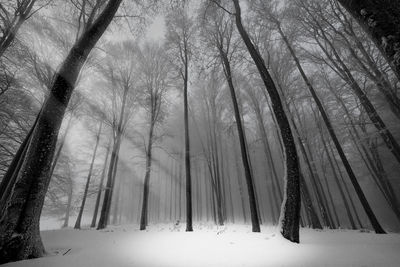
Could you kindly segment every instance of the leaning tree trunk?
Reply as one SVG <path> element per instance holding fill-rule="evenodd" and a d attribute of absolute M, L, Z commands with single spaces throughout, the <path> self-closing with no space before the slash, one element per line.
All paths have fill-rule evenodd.
<path fill-rule="evenodd" d="M 96 136 L 96 141 L 94 150 L 90 166 L 87 178 L 84 192 L 83 196 L 82 201 L 78 215 L 74 228 L 76 229 L 80 229 L 81 227 L 81 222 L 84 209 L 86 201 L 90 183 L 91 178 L 93 169 L 94 163 L 96 156 L 97 151 L 100 138 L 100 136 L 102 128 L 102 122 L 101 122 L 99 127 L 98 132 Z"/>
<path fill-rule="evenodd" d="M 286 172 L 285 176 L 285 196 L 282 205 L 280 222 L 281 232 L 285 238 L 293 242 L 299 242 L 300 199 L 300 183 L 299 166 L 295 143 L 286 114 L 282 105 L 281 98 L 269 73 L 262 57 L 255 47 L 250 38 L 242 23 L 241 16 L 241 12 L 239 0 L 232 0 L 235 8 L 235 19 L 237 28 L 255 64 L 263 81 L 272 103 L 272 108 L 278 124 L 284 147 L 285 157 L 285 168 Z"/>
<path fill-rule="evenodd" d="M 240 147 L 242 161 L 248 192 L 250 207 L 250 214 L 252 225 L 252 232 L 260 232 L 260 221 L 257 206 L 256 196 L 253 179 L 251 171 L 246 143 L 243 126 L 236 95 L 235 90 L 233 83 L 231 69 L 229 60 L 227 55 L 220 47 L 220 54 L 221 58 L 224 68 L 225 75 L 227 80 L 233 105 L 234 111 L 235 120 L 237 128 Z"/>
<path fill-rule="evenodd" d="M 398 0 L 383 0 L 379 1 L 373 0 L 338 0 L 345 8 L 360 24 L 369 35 L 386 58 L 386 59 L 400 81 L 400 6 Z"/>
<path fill-rule="evenodd" d="M 337 137 L 329 118 L 315 90 L 307 76 L 304 71 L 297 56 L 285 34 L 284 34 L 278 21 L 276 24 L 279 32 L 295 62 L 296 66 L 308 88 L 317 106 L 326 127 L 330 136 L 341 159 L 352 184 L 363 207 L 376 233 L 385 233 L 378 221 L 368 202 L 348 160 Z M 354 229 L 354 223 L 352 223 L 353 227 Z"/>
<path fill-rule="evenodd" d="M 0 218 L 0 264 L 12 261 L 43 256 L 44 251 L 39 232 L 39 221 L 47 189 L 50 181 L 49 172 L 56 145 L 57 137 L 66 109 L 80 71 L 90 52 L 102 35 L 112 20 L 122 0 L 110 0 L 105 8 L 96 20 L 73 46 L 54 78 L 50 93 L 43 106 L 42 111 L 39 115 L 37 124 L 32 134 L 31 141 L 28 146 L 25 157 L 6 207 Z"/>

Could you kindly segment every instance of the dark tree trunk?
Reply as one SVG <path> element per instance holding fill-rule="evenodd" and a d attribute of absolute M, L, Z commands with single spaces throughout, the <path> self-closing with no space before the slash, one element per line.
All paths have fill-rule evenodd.
<path fill-rule="evenodd" d="M 107 147 L 106 155 L 102 171 L 101 176 L 101 178 L 97 195 L 94 212 L 92 220 L 91 225 L 92 228 L 96 227 L 97 217 L 98 211 L 100 204 L 101 197 L 103 189 L 103 184 L 106 172 L 108 157 L 109 156 L 110 144 Z"/>
<path fill-rule="evenodd" d="M 279 127 L 284 147 L 286 175 L 285 188 L 285 195 L 282 207 L 280 221 L 282 235 L 287 239 L 293 242 L 299 242 L 300 199 L 300 187 L 299 164 L 295 145 L 289 123 L 282 104 L 281 99 L 273 81 L 260 54 L 255 47 L 242 24 L 239 0 L 232 0 L 235 7 L 236 26 L 257 68 L 271 99 L 273 111 Z"/>
<path fill-rule="evenodd" d="M 338 0 L 345 8 L 360 24 L 369 35 L 386 58 L 400 81 L 400 6 L 398 0 L 383 0 L 379 1 L 371 0 Z"/>
<path fill-rule="evenodd" d="M 193 231 L 192 220 L 192 191 L 191 178 L 190 155 L 190 146 L 189 131 L 188 108 L 188 64 L 187 53 L 185 53 L 185 65 L 184 86 L 184 90 L 183 94 L 184 102 L 184 114 L 185 148 L 185 163 L 186 185 L 186 231 L 190 232 Z"/>
<path fill-rule="evenodd" d="M 40 114 L 22 165 L 5 211 L 1 216 L 0 223 L 0 264 L 13 261 L 42 256 L 44 251 L 39 232 L 39 220 L 45 196 L 50 180 L 49 174 L 51 163 L 54 153 L 59 129 L 67 106 L 80 71 L 90 52 L 106 29 L 113 18 L 122 0 L 110 0 L 105 8 L 93 24 L 73 46 L 54 78 L 49 95 L 44 104 Z"/>
<path fill-rule="evenodd" d="M 113 178 L 114 169 L 116 168 L 117 160 L 117 156 L 119 149 L 118 150 L 119 143 L 119 139 L 118 139 L 114 142 L 109 165 L 107 177 L 106 187 L 104 192 L 104 196 L 101 210 L 100 215 L 99 222 L 97 228 L 97 230 L 103 229 L 107 226 L 108 222 L 109 214 L 109 207 L 111 204 L 111 193 L 113 189 Z"/>
<path fill-rule="evenodd" d="M 153 138 L 154 122 L 153 115 L 152 113 L 151 120 L 148 143 L 146 150 L 146 169 L 144 181 L 143 197 L 141 214 L 140 225 L 140 230 L 145 230 L 148 223 L 148 204 L 150 184 L 150 179 L 152 160 L 152 152 Z"/>
<path fill-rule="evenodd" d="M 232 146 L 234 150 L 235 162 L 234 161 L 236 168 L 236 177 L 237 177 L 239 193 L 241 202 L 241 206 L 243 218 L 244 223 L 248 222 L 247 221 L 247 218 L 245 206 L 245 201 L 242 182 L 241 176 L 242 174 L 240 166 L 239 154 L 237 150 L 237 147 L 234 143 Z"/>
<path fill-rule="evenodd" d="M 121 110 L 120 109 L 119 119 L 116 131 L 114 138 L 114 142 L 112 151 L 110 161 L 107 180 L 101 212 L 97 230 L 104 229 L 107 225 L 109 221 L 110 211 L 115 181 L 116 173 L 118 165 L 119 156 L 119 152 L 122 140 L 123 130 L 123 124 L 125 112 L 128 90 L 129 92 L 129 87 L 125 86 L 123 92 Z"/>
<path fill-rule="evenodd" d="M 87 178 L 83 196 L 82 199 L 82 201 L 78 215 L 74 228 L 76 229 L 80 229 L 81 227 L 81 221 L 85 205 L 89 188 L 91 178 L 93 169 L 94 163 L 96 156 L 98 146 L 100 138 L 100 136 L 102 128 L 102 122 L 101 122 L 99 127 L 98 132 L 96 136 L 96 141 L 94 150 Z"/>

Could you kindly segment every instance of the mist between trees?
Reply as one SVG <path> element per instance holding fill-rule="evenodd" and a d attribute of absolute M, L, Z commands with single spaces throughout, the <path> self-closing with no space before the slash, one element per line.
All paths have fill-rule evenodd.
<path fill-rule="evenodd" d="M 51 218 L 64 227 L 105 229 L 110 224 L 139 224 L 140 230 L 145 230 L 148 225 L 163 222 L 185 225 L 186 231 L 196 231 L 193 222 L 212 222 L 219 225 L 241 223 L 252 224 L 252 232 L 260 232 L 260 224 L 278 225 L 283 238 L 299 243 L 299 227 L 321 228 L 368 229 L 380 233 L 400 230 L 399 181 L 400 166 L 399 125 L 400 114 L 399 83 L 400 11 L 396 1 L 386 1 L 390 9 L 377 6 L 374 1 L 296 0 L 292 1 L 234 0 L 184 1 L 58 0 L 23 0 L 0 3 L 0 263 L 42 256 L 44 252 L 39 230 L 40 218 Z M 146 31 L 156 16 L 163 22 L 159 38 L 151 38 Z"/>

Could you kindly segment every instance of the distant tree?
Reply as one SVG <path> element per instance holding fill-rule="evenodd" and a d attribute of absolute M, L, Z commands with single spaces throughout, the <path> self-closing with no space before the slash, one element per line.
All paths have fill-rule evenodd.
<path fill-rule="evenodd" d="M 94 161 L 95 161 L 101 134 L 102 128 L 103 123 L 101 121 L 100 123 L 97 134 L 96 135 L 96 140 L 94 149 L 89 169 L 88 175 L 86 180 L 86 184 L 84 189 L 84 193 L 82 197 L 82 202 L 79 211 L 78 215 L 74 228 L 76 229 L 80 229 L 81 227 L 81 223 L 82 217 L 84 210 L 87 197 L 89 189 L 90 182 L 92 175 L 94 165 Z"/>
<path fill-rule="evenodd" d="M 156 125 L 161 122 L 164 116 L 163 111 L 163 106 L 165 103 L 165 94 L 168 88 L 169 65 L 166 57 L 161 46 L 146 44 L 138 56 L 138 79 L 143 101 L 143 106 L 148 113 L 149 125 L 147 143 L 145 147 L 146 159 L 145 175 L 144 179 L 143 196 L 140 225 L 140 230 L 145 230 L 148 223 L 148 218 L 150 183 L 151 168 L 153 159 L 152 153 L 153 145 L 156 140 Z"/>
<path fill-rule="evenodd" d="M 111 206 L 119 160 L 119 156 L 120 148 L 128 126 L 129 121 L 132 117 L 136 106 L 137 96 L 137 91 L 135 85 L 134 75 L 137 67 L 135 62 L 137 50 L 137 45 L 130 41 L 126 41 L 108 46 L 108 56 L 105 58 L 106 66 L 102 66 L 100 71 L 106 79 L 107 99 L 104 105 L 102 113 L 105 117 L 106 123 L 111 126 L 112 146 L 105 191 L 98 225 L 97 229 L 102 229 L 106 227 L 109 221 Z"/>
<path fill-rule="evenodd" d="M 231 98 L 239 140 L 241 155 L 248 192 L 249 198 L 252 227 L 252 232 L 260 232 L 260 220 L 257 208 L 256 198 L 254 184 L 254 180 L 249 160 L 249 154 L 245 137 L 242 116 L 240 113 L 237 95 L 233 81 L 234 73 L 231 64 L 232 57 L 236 48 L 234 43 L 233 36 L 234 25 L 232 20 L 223 13 L 218 10 L 208 10 L 209 14 L 204 20 L 208 22 L 207 27 L 204 28 L 207 32 L 206 37 L 215 48 L 218 54 L 218 58 L 221 63 L 228 86 Z"/>
<path fill-rule="evenodd" d="M 185 165 L 186 187 L 186 231 L 193 231 L 192 220 L 192 185 L 190 161 L 189 116 L 188 92 L 189 72 L 190 61 L 191 61 L 193 51 L 194 25 L 187 12 L 187 6 L 184 2 L 183 6 L 178 5 L 177 7 L 173 9 L 167 17 L 167 33 L 166 35 L 167 45 L 173 58 L 173 62 L 179 77 L 183 80 L 184 120 L 185 142 Z"/>

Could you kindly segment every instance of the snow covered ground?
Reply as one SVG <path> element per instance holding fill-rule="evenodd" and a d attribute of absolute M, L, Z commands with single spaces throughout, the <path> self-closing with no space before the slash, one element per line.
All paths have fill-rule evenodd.
<path fill-rule="evenodd" d="M 111 227 L 103 231 L 89 230 L 79 230 L 68 229 L 43 231 L 42 236 L 49 255 L 43 258 L 6 264 L 7 267 L 124 267 L 171 266 L 175 267 L 184 266 L 216 266 L 220 267 L 227 266 L 303 266 L 307 267 L 318 266 L 363 266 L 396 267 L 400 266 L 400 234 L 379 235 L 356 231 L 332 230 L 316 231 L 304 228 L 301 232 L 301 244 L 295 244 L 288 242 L 280 237 L 275 228 L 263 227 L 261 233 L 252 233 L 248 225 L 229 225 L 223 228 L 209 225 L 195 225 L 195 232 L 190 233 L 184 232 L 184 224 L 178 228 L 170 224 L 150 226 L 147 231 L 139 231 L 137 226 L 127 226 Z"/>

